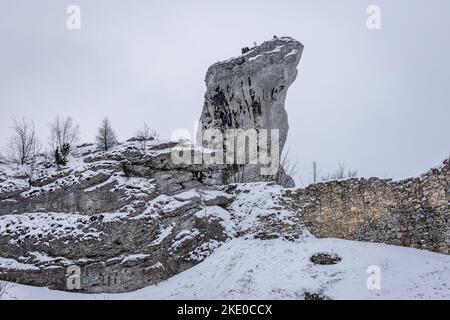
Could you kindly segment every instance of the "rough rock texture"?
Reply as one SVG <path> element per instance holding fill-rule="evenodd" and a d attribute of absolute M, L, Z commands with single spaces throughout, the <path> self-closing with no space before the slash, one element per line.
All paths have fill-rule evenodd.
<path fill-rule="evenodd" d="M 120 292 L 134 290 L 165 279 L 194 265 L 206 257 L 216 247 L 231 236 L 231 231 L 226 229 L 223 208 L 232 200 L 232 196 L 213 187 L 223 183 L 224 166 L 193 165 L 175 165 L 171 160 L 171 152 L 176 143 L 151 142 L 144 151 L 139 143 L 128 142 L 108 152 L 99 152 L 87 147 L 79 148 L 67 167 L 57 168 L 43 160 L 38 164 L 30 185 L 29 179 L 18 169 L 4 165 L 0 166 L 0 278 L 23 283 L 66 289 L 66 268 L 71 265 L 78 265 L 82 271 L 82 289 L 87 292 Z M 208 216 L 202 216 L 203 211 L 208 209 Z"/>
<path fill-rule="evenodd" d="M 229 195 L 217 192 L 203 193 L 206 198 L 202 203 L 201 192 L 188 192 L 175 197 L 161 196 L 148 203 L 144 214 L 132 215 L 121 213 L 99 214 L 89 216 L 72 213 L 32 213 L 2 216 L 0 220 L 0 247 L 2 248 L 0 260 L 0 279 L 64 290 L 68 289 L 66 285 L 67 277 L 66 273 L 67 267 L 75 265 L 81 268 L 81 290 L 87 292 L 121 292 L 135 290 L 166 279 L 200 262 L 211 253 L 214 248 L 231 236 L 230 230 L 226 229 L 223 222 L 226 217 L 221 216 L 223 209 L 217 205 L 226 205 L 232 199 Z M 208 216 L 203 215 L 204 209 L 208 208 Z"/>
<path fill-rule="evenodd" d="M 201 133 L 210 128 L 219 129 L 222 133 L 227 129 L 279 129 L 280 155 L 286 141 L 289 127 L 287 113 L 284 106 L 288 88 L 295 81 L 297 74 L 297 67 L 303 51 L 303 45 L 294 39 L 285 37 L 286 38 L 275 38 L 251 49 L 242 56 L 214 64 L 208 69 L 206 77 L 206 88 L 205 101 L 200 120 L 200 125 L 198 139 L 201 139 Z M 263 180 L 257 166 L 247 166 L 242 178 L 242 182 Z M 289 181 L 282 183 L 286 186 L 294 186 L 293 179 L 286 179 Z"/>
<path fill-rule="evenodd" d="M 79 212 L 85 214 L 93 214 L 123 211 L 143 212 L 146 202 L 161 194 L 172 194 L 199 187 L 206 188 L 216 185 L 223 185 L 226 179 L 227 167 L 223 165 L 196 165 L 174 164 L 171 158 L 171 152 L 177 143 L 151 143 L 146 150 L 142 150 L 138 143 L 128 142 L 108 152 L 94 152 L 88 148 L 81 148 L 68 167 L 58 169 L 43 161 L 38 165 L 30 186 L 27 178 L 18 172 L 12 176 L 0 178 L 0 215 L 5 214 L 32 212 Z"/>
<path fill-rule="evenodd" d="M 282 210 L 280 206 L 272 204 L 281 194 L 282 187 L 271 184 L 249 186 L 225 185 L 227 166 L 218 166 L 173 164 L 171 153 L 176 144 L 156 142 L 149 143 L 144 151 L 138 142 L 127 142 L 107 152 L 96 151 L 89 147 L 78 148 L 76 154 L 70 159 L 67 167 L 57 168 L 43 160 L 37 166 L 31 185 L 21 169 L 0 164 L 0 279 L 21 283 L 67 290 L 67 267 L 76 265 L 80 267 L 81 292 L 123 292 L 135 290 L 162 281 L 199 263 L 224 242 L 236 235 L 241 236 L 253 234 L 258 238 L 283 237 L 287 239 L 298 238 L 303 230 L 300 226 L 292 227 L 300 220 L 294 215 L 279 215 Z"/>
<path fill-rule="evenodd" d="M 450 255 L 450 159 L 447 159 L 440 168 L 433 169 L 419 177 L 398 181 L 384 180 L 376 178 L 366 179 L 354 179 L 315 184 L 291 193 L 291 197 L 307 228 L 313 235 L 320 237 L 379 242 L 390 244 L 430 250 Z"/>
<path fill-rule="evenodd" d="M 306 227 L 314 236 L 382 242 L 431 250 L 448 254 L 450 245 L 449 226 L 449 159 L 442 166 L 419 177 L 397 182 L 377 179 L 354 179 L 317 184 L 304 189 L 285 189 L 273 183 L 232 184 L 220 186 L 222 169 L 215 171 L 214 167 L 174 165 L 166 161 L 169 145 L 155 142 L 144 151 L 133 143 L 126 143 L 106 153 L 86 150 L 71 159 L 67 168 L 53 169 L 41 163 L 29 189 L 26 179 L 19 171 L 2 169 L 0 176 L 0 239 L 0 280 L 5 280 L 66 290 L 67 267 L 75 265 L 81 267 L 81 292 L 119 292 L 130 291 L 160 282 L 199 263 L 227 240 L 236 237 L 249 237 L 265 240 L 280 238 L 290 241 L 303 238 Z"/>

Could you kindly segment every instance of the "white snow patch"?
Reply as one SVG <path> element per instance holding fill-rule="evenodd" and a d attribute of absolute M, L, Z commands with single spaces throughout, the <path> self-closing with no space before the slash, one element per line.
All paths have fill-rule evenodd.
<path fill-rule="evenodd" d="M 166 237 L 170 235 L 174 227 L 174 224 L 170 224 L 166 226 L 163 226 L 160 230 L 158 237 L 152 242 L 152 245 L 159 245 Z"/>
<path fill-rule="evenodd" d="M 191 229 L 193 230 L 183 230 L 178 233 L 175 238 L 177 240 L 173 242 L 170 248 L 172 250 L 177 250 L 183 243 L 187 241 L 195 238 L 201 234 L 199 230 L 195 229 Z"/>
<path fill-rule="evenodd" d="M 132 254 L 134 255 L 129 255 L 123 258 L 122 263 L 128 262 L 132 262 L 136 261 L 143 260 L 149 257 L 151 255 L 145 254 Z"/>
<path fill-rule="evenodd" d="M 4 258 L 0 257 L 0 269 L 4 269 L 23 270 L 39 270 L 39 268 L 31 264 L 27 264 L 21 263 L 17 261 L 14 259 L 8 258 Z"/>
<path fill-rule="evenodd" d="M 292 51 L 285 55 L 285 58 L 291 56 L 291 55 L 295 55 L 299 52 L 295 49 L 292 50 Z"/>

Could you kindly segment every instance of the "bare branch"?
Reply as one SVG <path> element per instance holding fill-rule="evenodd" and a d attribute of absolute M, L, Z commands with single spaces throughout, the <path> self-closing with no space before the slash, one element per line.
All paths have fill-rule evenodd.
<path fill-rule="evenodd" d="M 67 158 L 73 146 L 79 139 L 80 132 L 79 125 L 75 123 L 73 119 L 70 117 L 65 118 L 58 115 L 49 125 L 51 134 L 50 132 L 49 142 L 52 156 L 54 157 L 54 160 L 57 165 L 65 165 L 67 162 Z"/>
<path fill-rule="evenodd" d="M 141 147 L 144 151 L 145 150 L 147 146 L 147 142 L 150 141 L 156 140 L 160 137 L 156 130 L 151 129 L 144 121 L 144 125 L 142 129 L 137 132 L 136 137 L 137 141 L 141 142 Z"/>
<path fill-rule="evenodd" d="M 13 134 L 10 139 L 9 144 L 6 151 L 3 155 L 3 159 L 7 162 L 13 163 L 19 165 L 23 165 L 27 164 L 30 160 L 40 152 L 40 145 L 39 145 L 33 121 L 28 121 L 23 117 L 21 121 L 13 119 Z"/>
<path fill-rule="evenodd" d="M 338 163 L 338 169 L 336 169 L 333 173 L 322 176 L 321 179 L 323 182 L 334 180 L 339 180 L 343 179 L 354 178 L 357 176 L 358 172 L 357 170 L 348 169 L 347 172 L 344 164 Z"/>

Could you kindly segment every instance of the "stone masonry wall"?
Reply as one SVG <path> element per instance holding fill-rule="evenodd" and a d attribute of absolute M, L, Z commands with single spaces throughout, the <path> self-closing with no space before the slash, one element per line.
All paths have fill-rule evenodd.
<path fill-rule="evenodd" d="M 430 250 L 450 255 L 450 159 L 446 159 L 441 167 L 433 169 L 419 177 L 399 181 L 385 180 L 376 178 L 366 179 L 353 179 L 320 183 L 292 192 L 291 196 L 295 205 L 301 213 L 306 226 L 312 234 L 318 237 L 330 237 L 364 241 L 379 242 L 390 244 Z"/>

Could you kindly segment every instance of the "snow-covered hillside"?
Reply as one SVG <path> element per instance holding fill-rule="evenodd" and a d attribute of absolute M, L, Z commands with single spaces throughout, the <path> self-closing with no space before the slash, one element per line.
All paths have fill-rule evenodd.
<path fill-rule="evenodd" d="M 293 242 L 279 239 L 269 240 L 247 239 L 240 238 L 229 241 L 199 265 L 181 273 L 162 283 L 129 293 L 92 295 L 54 291 L 48 289 L 17 285 L 12 286 L 3 298 L 10 299 L 303 299 L 305 292 L 318 293 L 332 299 L 450 299 L 450 256 L 407 248 L 377 244 L 331 239 L 317 239 L 306 234 L 304 239 Z M 342 257 L 342 261 L 335 265 L 317 265 L 310 262 L 310 257 L 317 252 L 332 252 Z M 367 273 L 367 268 L 374 265 L 379 267 L 381 272 L 381 289 L 370 290 L 367 286 L 367 280 L 371 275 Z"/>

